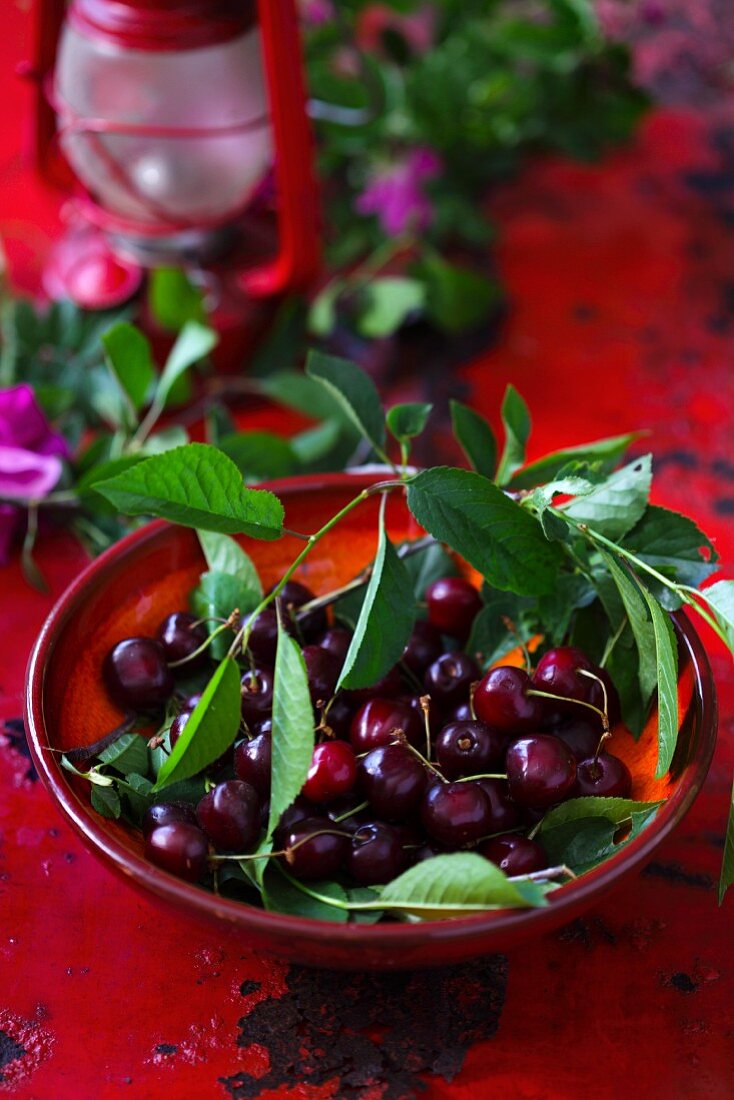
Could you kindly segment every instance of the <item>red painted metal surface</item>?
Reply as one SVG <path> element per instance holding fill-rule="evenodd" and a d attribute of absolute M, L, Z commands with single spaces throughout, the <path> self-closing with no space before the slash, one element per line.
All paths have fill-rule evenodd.
<path fill-rule="evenodd" d="M 29 774 L 21 736 L 6 726 L 0 756 L 0 1088 L 15 1098 L 222 1097 L 388 1100 L 420 1094 L 430 1100 L 558 1100 L 639 1096 L 656 1100 L 730 1100 L 734 1086 L 732 979 L 734 964 L 731 897 L 717 910 L 715 892 L 734 755 L 734 673 L 724 650 L 708 639 L 720 695 L 720 743 L 705 789 L 681 827 L 642 874 L 587 917 L 562 931 L 477 963 L 423 975 L 354 978 L 266 963 L 242 944 L 236 950 L 192 924 L 168 920 L 89 857 Z M 720 94 L 705 94 L 695 109 L 657 111 L 632 147 L 589 169 L 551 160 L 536 166 L 500 199 L 502 234 L 500 262 L 514 305 L 496 350 L 442 383 L 493 415 L 508 379 L 525 392 L 536 414 L 532 450 L 644 426 L 656 458 L 656 501 L 691 512 L 713 536 L 724 559 L 734 563 L 734 471 L 730 440 L 734 421 L 734 114 Z M 0 573 L 3 658 L 0 668 L 0 714 L 19 715 L 25 659 L 52 599 L 27 590 L 16 564 Z M 22 188 L 8 127 L 18 119 L 9 108 L 3 118 L 4 218 L 24 218 L 9 252 L 31 286 L 37 239 L 54 216 L 47 199 Z M 56 596 L 84 564 L 72 543 L 63 538 L 45 543 L 40 560 Z M 685 39 L 688 89 L 697 54 L 677 24 L 659 31 L 668 69 L 678 59 L 673 43 Z M 424 379 L 402 383 L 401 395 L 426 386 Z M 21 52 L 8 33 L 0 49 Z M 717 25 L 705 42 L 716 52 Z M 5 104 L 17 105 L 19 93 L 10 89 Z M 650 68 L 648 38 L 640 54 Z"/>

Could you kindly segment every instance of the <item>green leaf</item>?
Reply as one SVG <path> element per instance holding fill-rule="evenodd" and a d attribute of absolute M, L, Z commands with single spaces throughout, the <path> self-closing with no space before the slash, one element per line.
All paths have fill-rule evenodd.
<path fill-rule="evenodd" d="M 426 299 L 426 285 L 417 279 L 397 276 L 385 276 L 378 278 L 373 278 L 363 291 L 362 296 L 365 303 L 357 319 L 357 328 L 361 335 L 371 339 L 392 335 L 414 314 L 421 311 L 424 307 Z"/>
<path fill-rule="evenodd" d="M 128 733 L 123 735 L 98 755 L 100 763 L 111 766 L 124 775 L 131 773 L 143 773 L 147 770 L 148 760 L 148 750 L 147 743 L 144 737 L 136 733 Z"/>
<path fill-rule="evenodd" d="M 573 501 L 562 509 L 565 515 L 573 519 L 576 523 L 582 523 L 611 540 L 618 541 L 640 521 L 647 506 L 652 476 L 651 454 L 635 460 L 609 476 L 606 481 L 597 486 L 588 494 Z"/>
<path fill-rule="evenodd" d="M 495 477 L 497 461 L 497 445 L 493 430 L 485 418 L 468 406 L 456 400 L 451 400 L 450 405 L 453 434 L 463 451 L 473 470 L 491 480 Z"/>
<path fill-rule="evenodd" d="M 120 322 L 109 329 L 102 335 L 101 340 L 105 350 L 107 365 L 119 383 L 130 404 L 132 413 L 137 413 L 145 403 L 156 377 L 149 341 L 139 329 L 127 322 Z"/>
<path fill-rule="evenodd" d="M 325 897 L 331 897 L 337 902 L 347 903 L 347 892 L 335 882 L 323 882 L 309 883 L 306 888 L 299 886 L 295 881 L 286 877 L 276 866 L 268 869 L 263 882 L 263 902 L 268 911 L 339 923 L 347 923 L 349 912 L 346 906 L 331 905 L 312 896 L 306 889 L 310 890 Z"/>
<path fill-rule="evenodd" d="M 386 909 L 401 909 L 426 919 L 439 919 L 497 908 L 538 906 L 545 905 L 544 889 L 532 883 L 511 882 L 498 867 L 474 852 L 454 852 L 419 863 L 389 883 L 382 889 L 380 901 Z"/>
<path fill-rule="evenodd" d="M 102 816 L 109 819 L 119 819 L 121 815 L 121 801 L 117 790 L 113 787 L 100 787 L 94 784 L 91 789 L 91 804 L 94 810 Z"/>
<path fill-rule="evenodd" d="M 553 808 L 546 813 L 539 826 L 538 835 L 543 836 L 553 829 L 571 822 L 594 817 L 603 819 L 619 825 L 630 819 L 632 813 L 641 813 L 656 809 L 662 804 L 662 800 L 649 802 L 613 797 L 584 796 L 570 799 Z"/>
<path fill-rule="evenodd" d="M 438 542 L 430 543 L 423 549 L 413 554 L 407 554 L 403 555 L 403 551 L 410 546 L 410 542 L 404 542 L 399 545 L 399 554 L 409 576 L 416 601 L 423 601 L 428 588 L 434 581 L 446 577 L 458 575 L 459 571 L 454 560 Z"/>
<path fill-rule="evenodd" d="M 202 290 L 191 283 L 184 271 L 179 268 L 157 268 L 148 273 L 148 301 L 151 313 L 158 324 L 168 331 L 178 332 L 189 321 L 203 322 L 205 318 Z"/>
<path fill-rule="evenodd" d="M 236 466 L 217 449 L 205 444 L 193 443 L 147 459 L 130 470 L 98 484 L 96 489 L 126 515 L 156 515 L 187 526 L 233 534 L 240 533 L 267 540 L 278 538 L 282 534 L 283 508 L 277 498 L 267 491 L 245 488 Z"/>
<path fill-rule="evenodd" d="M 145 457 L 163 453 L 185 445 L 189 442 L 188 432 L 180 425 L 172 425 L 150 435 L 142 445 L 139 452 L 140 456 Z"/>
<path fill-rule="evenodd" d="M 314 720 L 306 667 L 300 648 L 287 632 L 279 615 L 278 636 L 274 676 L 272 719 L 272 775 L 270 809 L 267 836 L 271 836 L 283 813 L 293 802 L 302 789 L 311 764 L 315 739 Z"/>
<path fill-rule="evenodd" d="M 234 742 L 240 725 L 241 711 L 240 671 L 236 662 L 230 657 L 226 657 L 218 666 L 205 688 L 201 698 L 184 727 L 179 738 L 159 772 L 152 791 L 157 792 L 175 782 L 197 775 L 202 769 L 215 760 Z"/>
<path fill-rule="evenodd" d="M 354 364 L 349 361 L 311 350 L 306 365 L 306 373 L 308 377 L 320 383 L 338 403 L 346 416 L 379 453 L 383 451 L 385 442 L 385 432 L 384 415 L 377 389 L 367 374 Z"/>
<path fill-rule="evenodd" d="M 531 429 L 531 419 L 527 405 L 516 389 L 510 383 L 506 389 L 501 411 L 505 435 L 504 448 L 497 468 L 496 479 L 498 485 L 504 486 L 513 474 L 525 462 L 525 450 Z"/>
<path fill-rule="evenodd" d="M 719 882 L 718 895 L 718 901 L 721 906 L 726 891 L 734 882 L 734 787 L 733 785 L 726 834 L 725 843 Z"/>
<path fill-rule="evenodd" d="M 625 567 L 620 566 L 613 556 L 601 551 L 600 555 L 613 579 L 620 595 L 632 630 L 637 648 L 638 679 L 643 703 L 647 705 L 657 686 L 657 646 L 654 626 L 649 615 L 648 605 L 639 585 Z"/>
<path fill-rule="evenodd" d="M 547 541 L 537 520 L 490 481 L 473 472 L 438 466 L 422 472 L 408 484 L 408 506 L 418 522 L 437 539 L 448 544 L 482 574 L 493 587 L 523 595 L 538 595 L 553 590 L 562 552 L 558 545 Z"/>
<path fill-rule="evenodd" d="M 380 894 L 378 890 L 368 887 L 352 887 L 347 890 L 348 901 L 353 904 L 371 904 L 380 900 Z M 384 916 L 384 911 L 380 909 L 352 909 L 350 913 L 350 919 L 356 923 L 365 924 L 375 924 Z"/>
<path fill-rule="evenodd" d="M 308 330 L 313 336 L 328 337 L 335 329 L 337 321 L 337 307 L 338 301 L 346 285 L 344 278 L 334 278 L 320 291 L 311 304 L 308 314 Z"/>
<path fill-rule="evenodd" d="M 400 442 L 404 442 L 421 434 L 425 428 L 429 416 L 434 405 L 427 403 L 406 403 L 396 405 L 389 409 L 386 415 L 387 426 L 393 436 Z"/>
<path fill-rule="evenodd" d="M 262 584 L 254 562 L 236 540 L 226 535 L 215 532 L 200 530 L 197 534 L 209 571 L 230 574 L 254 592 L 258 599 L 262 598 L 263 592 Z"/>
<path fill-rule="evenodd" d="M 588 579 L 580 573 L 564 574 L 558 576 L 555 589 L 538 600 L 537 612 L 540 630 L 546 639 L 546 644 L 561 645 L 567 633 L 573 616 L 578 609 L 588 607 L 596 597 L 596 590 Z"/>
<path fill-rule="evenodd" d="M 94 508 L 103 503 L 101 498 L 93 491 L 98 483 L 109 479 L 132 468 L 145 459 L 138 455 L 127 455 L 103 461 L 91 467 L 76 483 L 75 489 L 80 497 L 90 497 L 94 502 Z M 112 509 L 105 501 L 105 507 Z"/>
<path fill-rule="evenodd" d="M 583 874 L 629 843 L 652 817 L 661 803 L 657 802 L 645 803 L 627 799 L 587 797 L 572 799 L 550 811 L 540 824 L 539 835 L 544 849 L 551 862 L 565 864 L 578 874 Z M 632 832 L 615 843 L 620 828 L 628 823 L 632 824 Z"/>
<path fill-rule="evenodd" d="M 473 622 L 471 634 L 466 646 L 467 653 L 480 656 L 481 664 L 486 667 L 505 656 L 517 646 L 519 641 L 528 642 L 537 632 L 537 605 L 535 600 L 508 592 L 492 592 L 485 595 L 485 605 L 478 613 Z M 510 620 L 516 632 L 510 630 L 504 620 Z"/>
<path fill-rule="evenodd" d="M 410 637 L 415 619 L 416 606 L 410 577 L 384 530 L 384 506 L 381 511 L 377 552 L 361 610 L 339 679 L 338 688 L 354 689 L 371 686 L 398 662 Z"/>
<path fill-rule="evenodd" d="M 237 432 L 226 435 L 219 441 L 219 447 L 236 465 L 245 478 L 252 478 L 260 480 L 285 477 L 297 471 L 298 461 L 289 441 L 281 436 L 268 432 L 253 431 L 251 432 Z"/>
<path fill-rule="evenodd" d="M 654 632 L 656 649 L 658 701 L 658 757 L 655 778 L 660 778 L 665 775 L 670 767 L 676 747 L 679 729 L 678 696 L 678 655 L 677 642 L 671 619 L 663 610 L 654 596 L 642 585 L 641 590 L 649 608 Z"/>
<path fill-rule="evenodd" d="M 343 438 L 342 426 L 338 421 L 330 419 L 322 422 L 313 428 L 303 431 L 290 439 L 291 450 L 295 457 L 296 465 L 307 470 L 329 458 L 333 454 Z M 355 449 L 350 442 L 350 450 Z"/>
<path fill-rule="evenodd" d="M 424 256 L 414 271 L 424 281 L 426 288 L 425 308 L 429 319 L 441 330 L 452 335 L 477 327 L 490 321 L 501 298 L 501 293 L 497 283 L 474 271 L 448 263 L 437 254 Z"/>
<path fill-rule="evenodd" d="M 180 377 L 192 366 L 210 353 L 219 341 L 215 331 L 195 321 L 188 321 L 179 334 L 168 357 L 158 383 L 156 395 L 156 402 L 163 407 L 170 397 L 172 388 Z"/>
<path fill-rule="evenodd" d="M 260 585 L 255 586 L 246 574 L 242 576 L 216 572 L 205 572 L 200 577 L 199 584 L 190 594 L 190 606 L 198 618 L 208 620 L 227 619 L 235 609 L 239 610 L 241 619 L 256 608 L 261 598 Z M 210 642 L 209 652 L 214 660 L 220 660 L 226 655 L 233 639 L 233 632 L 224 631 Z M 222 624 L 214 621 L 208 621 L 205 625 L 210 636 Z"/>
<path fill-rule="evenodd" d="M 638 557 L 670 579 L 691 587 L 697 587 L 717 569 L 718 555 L 709 539 L 692 520 L 678 513 L 649 504 L 642 517 L 624 538 L 623 545 Z M 675 596 L 671 607 L 670 597 L 674 595 L 670 590 L 646 574 L 645 582 L 668 610 L 676 610 L 681 601 Z"/>
<path fill-rule="evenodd" d="M 722 580 L 702 590 L 701 595 L 709 605 L 714 613 L 716 620 L 724 634 L 730 651 L 734 654 L 734 580 Z"/>
<path fill-rule="evenodd" d="M 553 452 L 532 463 L 525 466 L 514 474 L 508 483 L 508 488 L 515 490 L 531 488 L 551 481 L 570 463 L 576 462 L 594 464 L 599 463 L 602 470 L 610 472 L 632 443 L 641 433 L 629 433 Z"/>

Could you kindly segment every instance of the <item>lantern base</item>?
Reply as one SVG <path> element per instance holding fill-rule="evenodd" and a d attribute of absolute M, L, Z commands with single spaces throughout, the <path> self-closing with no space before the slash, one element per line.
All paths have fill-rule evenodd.
<path fill-rule="evenodd" d="M 197 266 L 214 262 L 223 258 L 234 248 L 238 235 L 236 228 L 230 224 L 204 229 L 199 228 L 183 230 L 163 236 L 149 236 L 127 232 L 106 230 L 105 234 L 114 253 L 122 259 L 147 268 Z"/>

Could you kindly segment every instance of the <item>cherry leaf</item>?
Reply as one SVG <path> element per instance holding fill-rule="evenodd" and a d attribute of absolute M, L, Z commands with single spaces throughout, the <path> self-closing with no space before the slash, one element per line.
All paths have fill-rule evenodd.
<path fill-rule="evenodd" d="M 497 462 L 497 443 L 491 427 L 484 417 L 468 406 L 456 400 L 451 400 L 450 405 L 453 433 L 471 466 L 476 472 L 492 480 L 495 478 Z"/>
<path fill-rule="evenodd" d="M 458 917 L 495 908 L 544 906 L 547 887 L 530 882 L 510 881 L 498 867 L 475 852 L 457 852 L 449 854 L 436 856 L 411 868 L 386 885 L 380 895 L 380 905 L 386 909 L 400 909 L 426 920 Z"/>
<path fill-rule="evenodd" d="M 267 837 L 271 836 L 283 813 L 293 802 L 303 787 L 311 764 L 315 739 L 314 718 L 305 663 L 299 646 L 289 635 L 279 615 L 278 624 L 278 635 L 274 673 L 272 720 L 272 766 L 271 795 Z"/>

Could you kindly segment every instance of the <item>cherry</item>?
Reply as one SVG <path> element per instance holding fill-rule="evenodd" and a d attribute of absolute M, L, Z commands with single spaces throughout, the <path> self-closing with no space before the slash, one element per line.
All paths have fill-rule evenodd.
<path fill-rule="evenodd" d="M 603 681 L 606 688 L 607 717 L 611 728 L 621 720 L 621 705 L 618 692 L 607 670 L 593 665 L 591 670 L 599 679 Z M 600 710 L 604 710 L 604 692 L 600 683 L 594 680 L 588 680 L 591 686 L 588 701 Z M 589 712 L 589 717 L 593 720 L 597 717 Z M 599 728 L 602 723 L 598 722 Z"/>
<path fill-rule="evenodd" d="M 301 617 L 297 616 L 298 609 L 315 598 L 315 594 L 306 586 L 296 580 L 289 580 L 282 588 L 278 597 L 289 618 L 296 621 L 300 634 L 304 641 L 311 642 L 323 634 L 327 626 L 326 609 L 317 609 L 307 613 Z"/>
<path fill-rule="evenodd" d="M 237 778 L 250 784 L 261 798 L 269 797 L 271 785 L 272 741 L 269 731 L 257 734 L 249 740 L 243 740 L 234 749 L 234 770 Z"/>
<path fill-rule="evenodd" d="M 475 716 L 473 714 L 470 702 L 464 701 L 452 707 L 446 712 L 445 716 L 446 722 L 455 721 L 462 721 L 473 720 Z"/>
<path fill-rule="evenodd" d="M 597 756 L 586 759 L 578 764 L 576 782 L 572 791 L 572 796 L 628 797 L 632 787 L 632 779 L 630 771 L 623 761 L 610 753 L 600 752 Z"/>
<path fill-rule="evenodd" d="M 153 864 L 189 882 L 198 882 L 205 872 L 207 863 L 208 845 L 205 835 L 194 823 L 179 821 L 155 827 L 147 836 L 145 843 L 145 856 Z"/>
<path fill-rule="evenodd" d="M 401 842 L 397 832 L 388 824 L 381 822 L 371 822 L 360 826 L 353 835 L 346 865 L 349 873 L 360 885 L 368 886 L 387 883 L 400 873 L 406 862 Z"/>
<path fill-rule="evenodd" d="M 451 651 L 444 653 L 428 667 L 424 676 L 425 689 L 437 703 L 442 706 L 459 704 L 468 695 L 471 684 L 479 679 L 481 674 L 478 665 L 469 655 L 461 651 Z"/>
<path fill-rule="evenodd" d="M 114 701 L 122 708 L 140 711 L 154 710 L 164 706 L 174 689 L 173 676 L 167 665 L 164 649 L 157 641 L 146 637 L 133 637 L 118 642 L 107 654 L 103 667 L 103 676 L 108 690 Z"/>
<path fill-rule="evenodd" d="M 436 759 L 444 774 L 451 779 L 478 774 L 492 770 L 503 761 L 504 737 L 479 720 L 470 720 L 450 723 L 443 728 L 437 738 L 435 748 Z"/>
<path fill-rule="evenodd" d="M 358 762 L 358 786 L 377 816 L 390 822 L 400 822 L 408 818 L 418 809 L 427 781 L 426 769 L 417 757 L 405 746 L 398 744 L 387 744 L 374 749 Z"/>
<path fill-rule="evenodd" d="M 266 666 L 273 666 L 275 661 L 277 645 L 278 627 L 277 613 L 274 607 L 268 605 L 255 619 L 249 636 L 248 649 L 255 660 Z"/>
<path fill-rule="evenodd" d="M 167 662 L 175 662 L 190 657 L 207 639 L 207 632 L 203 624 L 199 623 L 195 616 L 186 612 L 174 612 L 165 618 L 159 626 L 156 636 L 164 651 Z M 188 660 L 180 671 L 184 673 L 204 666 L 207 661 L 207 655 L 205 651 L 192 660 Z"/>
<path fill-rule="evenodd" d="M 250 784 L 238 779 L 222 781 L 206 794 L 197 805 L 196 813 L 200 826 L 218 849 L 228 851 L 247 851 L 256 843 L 260 827 L 260 802 L 256 791 Z"/>
<path fill-rule="evenodd" d="M 344 741 L 331 741 L 317 745 L 314 749 L 311 765 L 302 792 L 305 797 L 314 802 L 323 803 L 350 792 L 355 783 L 357 774 L 357 765 L 352 747 Z"/>
<path fill-rule="evenodd" d="M 581 718 L 574 718 L 565 724 L 554 729 L 554 734 L 564 742 L 571 750 L 578 762 L 587 759 L 595 754 L 599 744 L 601 733 L 600 725 L 596 725 L 591 721 Z M 592 713 L 588 712 L 591 719 L 595 718 Z"/>
<path fill-rule="evenodd" d="M 448 848 L 458 848 L 467 846 L 487 835 L 490 830 L 491 809 L 487 796 L 478 782 L 438 783 L 430 787 L 424 796 L 421 808 L 421 819 L 428 835 Z"/>
<path fill-rule="evenodd" d="M 273 690 L 273 674 L 271 670 L 259 667 L 254 669 L 245 671 L 241 679 L 241 710 L 244 721 L 248 724 L 264 720 L 270 716 L 272 710 Z"/>
<path fill-rule="evenodd" d="M 335 627 L 326 631 L 318 644 L 329 653 L 338 658 L 343 663 L 348 651 L 353 637 L 352 632 L 343 628 Z"/>
<path fill-rule="evenodd" d="M 274 842 L 277 847 L 282 848 L 288 835 L 297 824 L 306 819 L 315 816 L 319 811 L 300 794 L 291 805 L 283 813 L 274 834 Z"/>
<path fill-rule="evenodd" d="M 340 834 L 343 832 L 328 819 L 316 816 L 297 822 L 286 836 L 283 844 L 285 864 L 290 873 L 298 879 L 307 880 L 328 879 L 338 872 L 344 863 L 349 851 L 349 838 Z"/>
<path fill-rule="evenodd" d="M 171 749 L 175 746 L 194 710 L 183 710 L 174 718 L 171 724 L 169 734 L 169 741 Z"/>
<path fill-rule="evenodd" d="M 428 721 L 429 731 L 431 739 L 435 739 L 443 725 L 442 720 L 436 705 L 432 705 L 429 699 L 428 710 Z M 424 731 L 424 735 L 422 745 L 425 746 L 425 718 L 421 696 L 406 696 L 402 697 L 401 701 L 407 704 L 418 716 Z"/>
<path fill-rule="evenodd" d="M 403 652 L 402 661 L 408 668 L 418 676 L 422 676 L 426 670 L 442 653 L 443 647 L 440 631 L 431 623 L 426 620 L 416 620 L 411 636 Z"/>
<path fill-rule="evenodd" d="M 519 733 L 535 728 L 539 723 L 542 711 L 540 699 L 526 694 L 532 685 L 529 676 L 524 670 L 510 666 L 498 666 L 489 670 L 479 683 L 474 694 L 473 703 L 477 718 L 505 734 Z"/>
<path fill-rule="evenodd" d="M 328 651 L 317 645 L 308 645 L 303 648 L 303 656 L 306 667 L 311 698 L 314 705 L 327 703 L 333 696 L 342 666 L 340 659 Z"/>
<path fill-rule="evenodd" d="M 342 692 L 332 699 L 325 713 L 322 727 L 327 735 L 332 735 L 339 738 L 348 739 L 350 726 L 355 713 L 354 708 Z"/>
<path fill-rule="evenodd" d="M 573 704 L 579 701 L 589 703 L 595 681 L 583 675 L 578 670 L 593 672 L 593 664 L 581 649 L 569 646 L 551 649 L 541 658 L 532 676 L 533 686 L 539 690 L 563 697 L 571 702 L 547 701 L 549 713 L 568 714 L 578 714 L 579 708 Z"/>
<path fill-rule="evenodd" d="M 170 802 L 156 804 L 149 807 L 144 814 L 141 825 L 142 833 L 147 837 L 155 828 L 176 823 L 186 823 L 197 826 L 197 820 L 195 810 L 191 805 L 181 802 Z"/>
<path fill-rule="evenodd" d="M 417 747 L 425 741 L 424 727 L 416 711 L 407 704 L 398 700 L 379 698 L 373 698 L 361 706 L 354 716 L 350 729 L 350 740 L 356 754 L 361 754 L 396 740 L 402 733 L 409 742 Z"/>
<path fill-rule="evenodd" d="M 433 582 L 426 591 L 429 621 L 442 633 L 450 635 L 464 641 L 469 635 L 473 621 L 482 606 L 482 601 L 475 587 L 463 577 L 446 577 Z"/>
<path fill-rule="evenodd" d="M 529 874 L 545 869 L 548 864 L 547 858 L 541 846 L 536 841 L 517 834 L 510 834 L 506 836 L 490 838 L 479 847 L 479 853 L 496 865 L 509 876 L 517 876 Z"/>
<path fill-rule="evenodd" d="M 353 792 L 349 794 L 338 797 L 330 802 L 326 808 L 326 814 L 333 823 L 337 824 L 339 829 L 352 833 L 368 820 L 365 809 L 358 809 L 360 803 L 359 796 Z"/>
<path fill-rule="evenodd" d="M 506 764 L 510 794 L 515 802 L 521 805 L 540 809 L 561 801 L 570 792 L 576 777 L 576 762 L 571 750 L 555 736 L 548 734 L 536 734 L 512 742 L 507 751 Z"/>
<path fill-rule="evenodd" d="M 403 682 L 398 668 L 394 667 L 374 684 L 367 688 L 350 689 L 346 694 L 347 698 L 355 704 L 365 702 L 376 697 L 387 699 L 393 698 L 401 693 L 404 689 Z"/>
<path fill-rule="evenodd" d="M 186 697 L 183 702 L 182 710 L 193 711 L 201 699 L 203 692 L 197 692 Z"/>
<path fill-rule="evenodd" d="M 518 809 L 511 799 L 506 781 L 498 779 L 483 778 L 476 781 L 484 791 L 489 801 L 491 814 L 489 823 L 488 834 L 503 832 L 513 828 L 518 824 L 520 817 Z"/>

